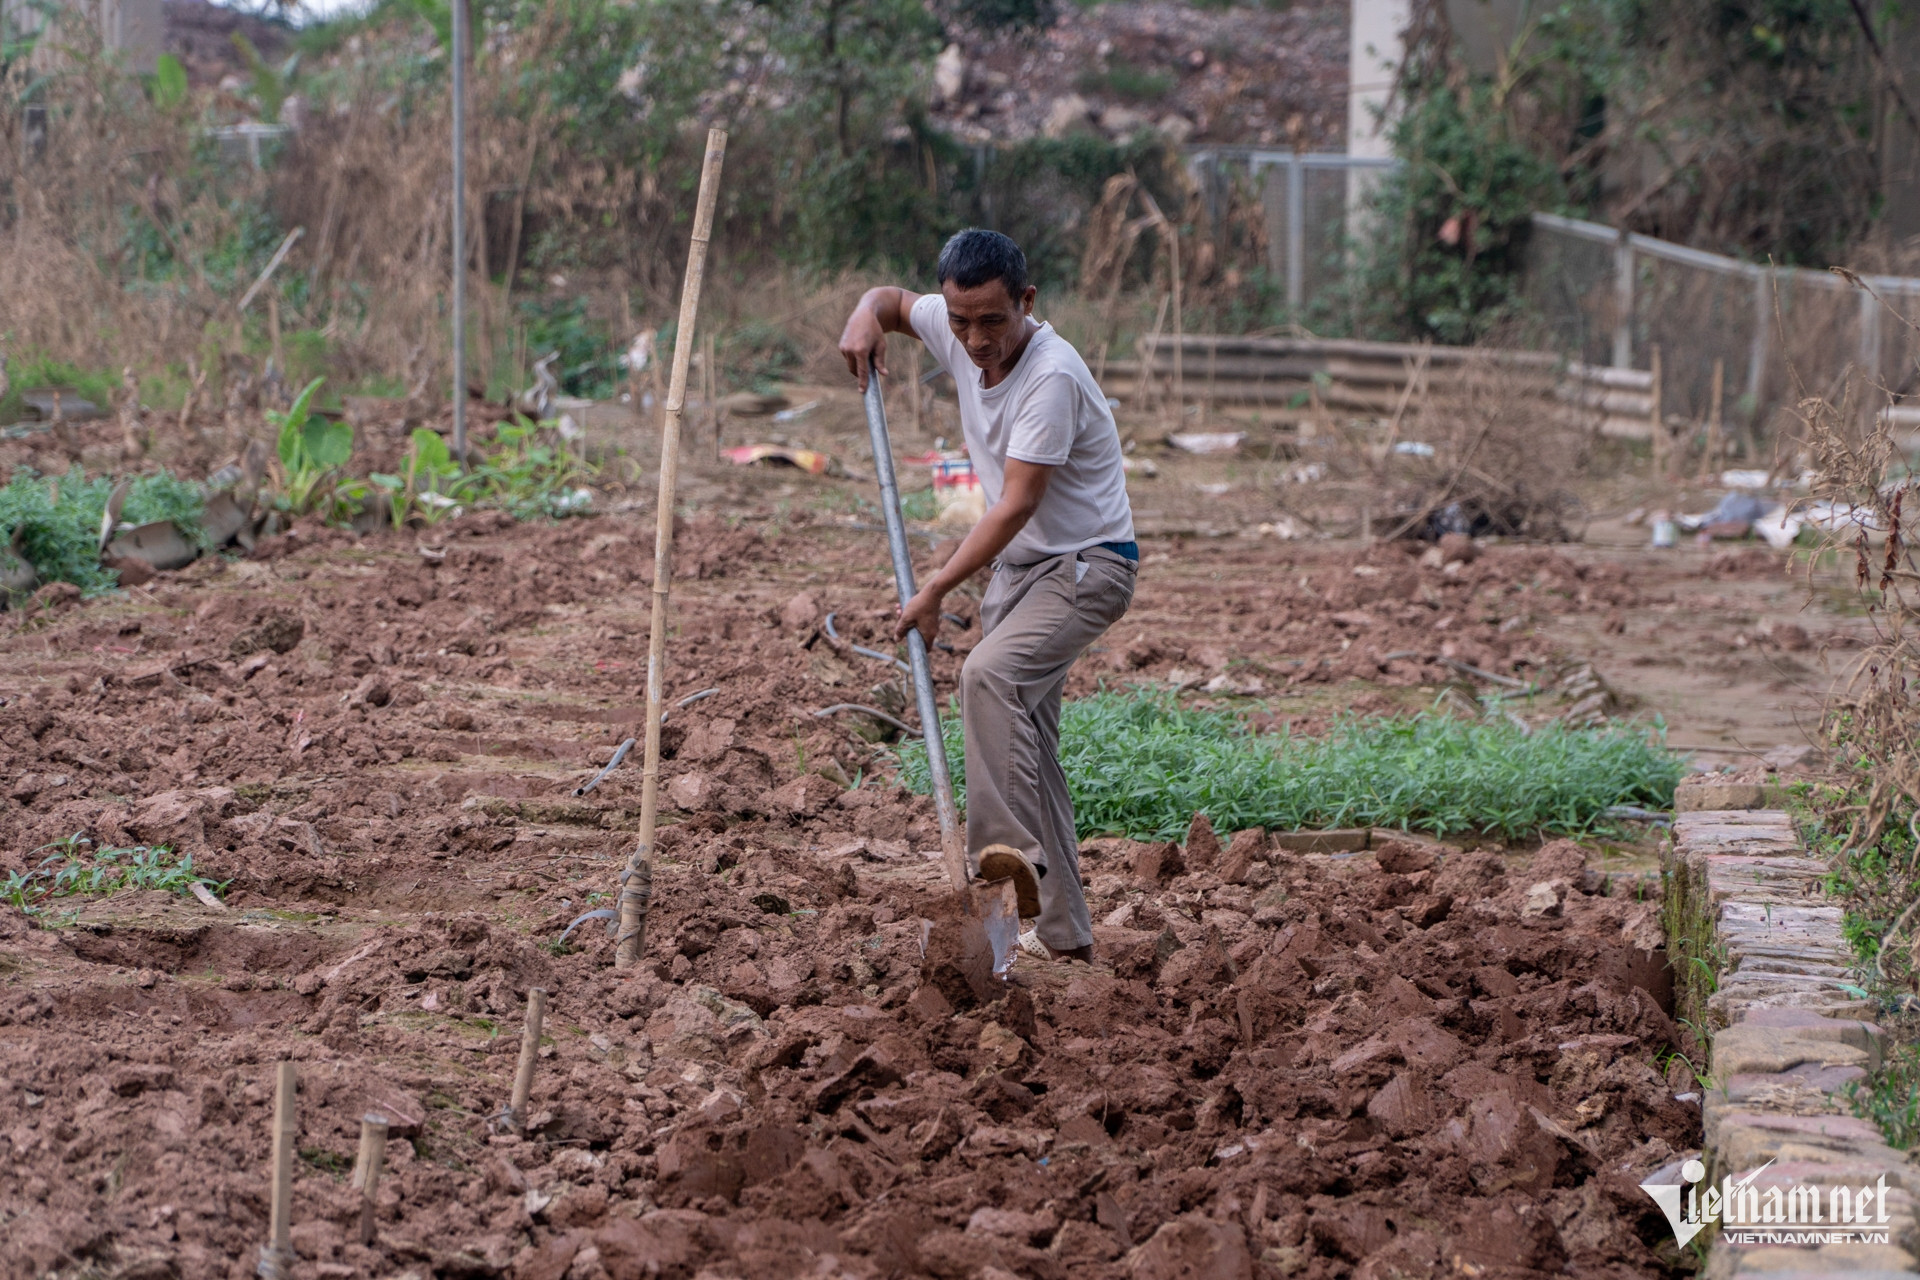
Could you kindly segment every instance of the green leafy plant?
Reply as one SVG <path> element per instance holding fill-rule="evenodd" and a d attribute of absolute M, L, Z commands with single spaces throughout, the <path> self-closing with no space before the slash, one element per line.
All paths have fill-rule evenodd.
<path fill-rule="evenodd" d="M 0 884 L 0 899 L 37 918 L 45 915 L 47 899 L 100 896 L 131 888 L 190 894 L 196 883 L 219 895 L 231 881 L 212 882 L 194 873 L 191 854 L 178 856 L 168 846 L 91 847 L 93 842 L 77 833 L 34 851 L 48 855 L 30 870 L 10 872 Z"/>
<path fill-rule="evenodd" d="M 398 529 L 412 517 L 428 525 L 435 523 L 456 504 L 444 494 L 455 485 L 460 470 L 443 437 L 430 429 L 416 428 L 410 439 L 404 475 L 376 473 L 370 476 L 371 482 L 389 495 L 392 525 Z"/>
<path fill-rule="evenodd" d="M 1605 810 L 1616 803 L 1669 807 L 1683 764 L 1661 744 L 1661 733 L 1622 727 L 1589 730 L 1550 725 L 1527 731 L 1505 719 L 1469 722 L 1429 712 L 1403 719 L 1351 719 L 1338 724 L 1323 738 L 1254 734 L 1231 713 L 1182 708 L 1170 694 L 1136 690 L 1101 693 L 1065 704 L 1061 726 L 1061 754 L 1081 834 L 1113 832 L 1148 840 L 1179 836 L 1196 812 L 1205 812 L 1219 828 L 1316 829 L 1379 826 L 1446 834 L 1475 833 L 1505 838 L 1588 833 L 1605 827 Z M 915 742 L 899 749 L 903 781 L 921 794 L 931 789 L 923 748 Z M 964 786 L 963 741 L 957 717 L 941 725 L 957 789 Z"/>
<path fill-rule="evenodd" d="M 0 493 L 0 543 L 10 543 L 18 533 L 20 550 L 43 582 L 67 581 L 91 596 L 114 588 L 118 574 L 100 565 L 97 539 L 113 481 L 106 477 L 88 478 L 76 470 L 62 477 L 47 477 L 21 466 Z M 205 497 L 198 486 L 162 471 L 133 478 L 121 515 L 121 522 L 137 524 L 169 519 L 195 540 L 205 544 L 201 522 Z"/>
<path fill-rule="evenodd" d="M 300 55 L 297 51 L 277 67 L 270 65 L 244 33 L 235 30 L 230 39 L 252 76 L 249 88 L 262 123 L 278 123 L 282 106 L 291 94 L 293 78 L 299 67 Z"/>
<path fill-rule="evenodd" d="M 1909 1041 L 1898 1045 L 1887 1057 L 1881 1069 L 1863 1081 L 1848 1082 L 1844 1090 L 1854 1114 L 1877 1125 L 1890 1145 L 1898 1149 L 1910 1149 L 1920 1138 L 1920 1047 Z"/>
<path fill-rule="evenodd" d="M 611 397 L 622 375 L 618 359 L 620 350 L 607 325 L 589 316 L 587 298 L 574 298 L 548 301 L 528 300 L 519 303 L 528 352 L 543 356 L 551 351 L 559 353 L 553 370 L 563 392 L 570 395 L 599 399 Z"/>
<path fill-rule="evenodd" d="M 267 423 L 278 428 L 277 453 L 282 472 L 281 505 L 296 515 L 313 510 L 326 496 L 339 471 L 351 458 L 353 443 L 352 426 L 342 421 L 331 421 L 312 414 L 313 397 L 325 379 L 316 378 L 305 387 L 286 412 L 267 410 Z"/>
<path fill-rule="evenodd" d="M 172 111 L 186 102 L 189 92 L 189 81 L 183 65 L 177 57 L 170 53 L 162 53 L 157 57 L 152 80 L 152 99 L 156 108 L 162 111 Z"/>
<path fill-rule="evenodd" d="M 580 486 L 594 475 L 596 469 L 564 448 L 553 431 L 518 415 L 512 423 L 501 423 L 497 433 L 498 449 L 475 460 L 468 474 L 452 487 L 449 495 L 463 502 L 500 508 L 520 519 L 584 514 L 590 507 L 591 493 Z"/>

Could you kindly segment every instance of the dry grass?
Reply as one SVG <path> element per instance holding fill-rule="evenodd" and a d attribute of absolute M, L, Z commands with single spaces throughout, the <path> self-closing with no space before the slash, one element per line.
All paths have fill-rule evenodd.
<path fill-rule="evenodd" d="M 1866 803 L 1846 842 L 1851 849 L 1875 845 L 1895 810 L 1920 811 L 1920 629 L 1920 564 L 1915 561 L 1911 525 L 1919 514 L 1906 508 L 1913 480 L 1897 442 L 1893 423 L 1879 410 L 1889 397 L 1887 389 L 1861 376 L 1848 377 L 1838 395 L 1809 394 L 1799 402 L 1799 444 L 1814 477 L 1810 501 L 1829 504 L 1834 517 L 1823 534 L 1823 551 L 1852 566 L 1854 585 L 1863 602 L 1873 633 L 1828 707 L 1825 727 L 1830 737 L 1864 765 L 1869 785 Z M 1889 307 L 1890 319 L 1911 333 L 1915 326 Z"/>

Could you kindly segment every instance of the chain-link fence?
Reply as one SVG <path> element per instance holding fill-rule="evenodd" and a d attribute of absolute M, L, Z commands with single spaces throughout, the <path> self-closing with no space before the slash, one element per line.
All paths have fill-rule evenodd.
<path fill-rule="evenodd" d="M 1398 161 L 1333 153 L 1308 153 L 1252 147 L 1216 146 L 1193 150 L 1188 157 L 1189 169 L 1201 193 L 1210 222 L 1219 225 L 1234 202 L 1252 197 L 1260 205 L 1267 276 L 1283 285 L 1287 311 L 1296 323 L 1322 312 L 1338 297 L 1348 266 L 1348 247 L 1358 227 L 1350 226 L 1350 210 L 1364 210 L 1373 183 Z"/>
<path fill-rule="evenodd" d="M 1720 389 L 1721 413 L 1730 430 L 1744 433 L 1749 450 L 1755 452 L 1804 394 L 1834 395 L 1852 370 L 1898 397 L 1920 392 L 1913 372 L 1920 346 L 1910 328 L 1836 273 L 1756 265 L 1579 220 L 1536 213 L 1528 253 L 1526 292 L 1542 344 L 1571 358 L 1621 369 L 1660 367 L 1660 413 L 1669 422 L 1705 422 L 1713 415 L 1716 383 Z M 1885 302 L 1909 318 L 1920 318 L 1920 279 L 1872 275 L 1863 279 Z M 1862 412 L 1878 411 L 1880 397 L 1873 395 Z"/>

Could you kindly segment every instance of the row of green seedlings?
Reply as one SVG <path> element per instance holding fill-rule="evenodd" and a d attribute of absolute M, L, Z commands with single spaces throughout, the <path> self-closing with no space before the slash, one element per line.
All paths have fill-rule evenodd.
<path fill-rule="evenodd" d="M 1686 764 L 1665 746 L 1663 724 L 1576 728 L 1557 723 L 1528 728 L 1501 714 L 1473 722 L 1435 711 L 1397 718 L 1355 718 L 1339 721 L 1324 737 L 1258 733 L 1234 712 L 1184 706 L 1168 691 L 1136 687 L 1068 701 L 1061 710 L 1060 751 L 1081 836 L 1116 834 L 1144 840 L 1176 839 L 1198 811 L 1223 829 L 1317 830 L 1368 827 L 1522 840 L 1542 835 L 1589 836 L 1614 833 L 1616 809 L 1668 810 Z M 922 795 L 932 788 L 923 744 L 908 741 L 896 749 L 904 783 Z M 958 716 L 941 724 L 957 799 L 965 794 L 964 740 Z"/>
<path fill-rule="evenodd" d="M 276 450 L 282 478 L 277 504 L 292 516 L 319 512 L 331 523 L 346 525 L 369 507 L 385 502 L 388 517 L 395 528 L 411 523 L 430 525 L 465 506 L 498 507 L 521 519 L 564 516 L 585 511 L 592 497 L 582 485 L 598 472 L 594 464 L 551 442 L 542 426 L 520 415 L 499 427 L 492 451 L 475 450 L 464 472 L 441 435 L 424 427 L 413 430 L 401 472 L 374 473 L 363 480 L 342 472 L 353 453 L 354 438 L 352 424 L 314 413 L 314 398 L 325 379 L 317 377 L 302 390 L 287 411 L 267 411 L 266 418 L 277 430 Z"/>
<path fill-rule="evenodd" d="M 102 896 L 128 889 L 161 890 L 218 901 L 231 881 L 211 881 L 195 872 L 191 854 L 177 855 L 169 846 L 92 847 L 93 841 L 77 833 L 34 851 L 46 855 L 29 870 L 9 872 L 0 884 L 0 901 L 12 905 L 44 927 L 62 927 L 78 917 L 80 908 L 57 912 L 49 903 L 53 900 Z"/>
<path fill-rule="evenodd" d="M 269 1238 L 262 1247 L 258 1274 L 271 1280 L 288 1280 L 296 1259 L 291 1242 L 293 1164 L 299 1135 L 297 1069 L 291 1060 L 276 1063 L 275 1108 L 273 1135 Z M 370 1112 L 362 1117 L 360 1146 L 348 1187 L 360 1191 L 359 1232 L 363 1246 L 375 1242 L 378 1185 L 383 1171 L 385 1146 L 390 1122 L 384 1114 Z M 510 1101 L 493 1122 L 500 1128 L 518 1133 L 525 1130 L 535 1067 L 542 1035 L 547 992 L 537 987 L 529 989 L 527 1013 Z"/>

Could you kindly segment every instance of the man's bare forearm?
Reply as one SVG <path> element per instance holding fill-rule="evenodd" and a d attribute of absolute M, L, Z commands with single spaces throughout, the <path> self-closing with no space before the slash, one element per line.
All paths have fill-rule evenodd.
<path fill-rule="evenodd" d="M 839 342 L 841 354 L 862 392 L 866 391 L 869 366 L 885 375 L 885 336 L 889 333 L 898 333 L 917 338 L 909 319 L 912 300 L 918 296 L 896 286 L 879 286 L 866 291 L 850 313 Z"/>
<path fill-rule="evenodd" d="M 1031 510 L 1012 507 L 1003 502 L 988 511 L 966 536 L 947 562 L 927 583 L 925 588 L 942 597 L 950 593 L 980 569 L 991 563 L 1011 542 L 1031 517 Z"/>
<path fill-rule="evenodd" d="M 916 336 L 908 320 L 905 302 L 906 290 L 896 286 L 878 286 L 865 291 L 856 307 L 871 312 L 885 332 Z"/>

